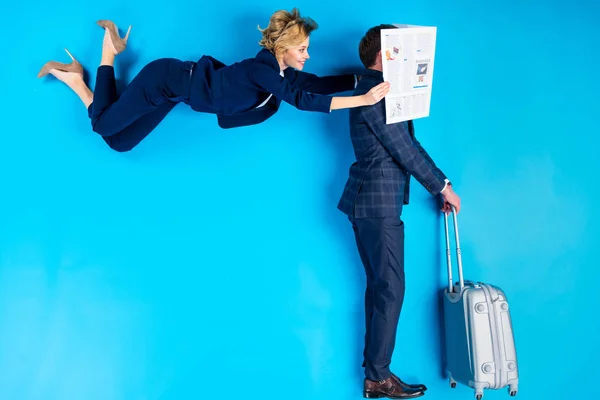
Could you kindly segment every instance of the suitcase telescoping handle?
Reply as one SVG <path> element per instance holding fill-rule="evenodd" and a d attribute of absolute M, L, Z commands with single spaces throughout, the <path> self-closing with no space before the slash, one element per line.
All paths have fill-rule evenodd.
<path fill-rule="evenodd" d="M 458 227 L 458 223 L 457 219 L 456 210 L 454 206 L 452 206 L 452 211 L 453 219 L 456 245 L 457 263 L 458 265 L 459 283 L 461 291 L 464 287 L 463 271 L 462 264 L 462 259 L 460 247 Z M 444 213 L 445 236 L 446 240 L 446 254 L 448 273 L 448 290 L 450 294 L 454 291 L 453 284 L 450 243 L 448 221 L 448 214 Z"/>

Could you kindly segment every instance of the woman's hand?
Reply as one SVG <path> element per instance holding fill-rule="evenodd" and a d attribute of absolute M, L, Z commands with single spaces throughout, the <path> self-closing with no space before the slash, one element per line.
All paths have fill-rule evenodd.
<path fill-rule="evenodd" d="M 363 95 L 333 97 L 330 106 L 330 110 L 334 110 L 357 107 L 374 105 L 383 99 L 390 89 L 390 85 L 388 82 L 384 82 L 374 87 L 367 93 Z"/>
<path fill-rule="evenodd" d="M 374 87 L 367 93 L 364 96 L 363 94 L 365 105 L 373 105 L 377 103 L 383 99 L 388 93 L 390 89 L 390 82 L 384 82 Z"/>

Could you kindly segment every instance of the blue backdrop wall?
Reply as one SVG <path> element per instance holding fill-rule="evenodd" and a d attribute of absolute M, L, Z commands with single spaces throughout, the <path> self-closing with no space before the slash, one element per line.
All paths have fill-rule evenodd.
<path fill-rule="evenodd" d="M 104 32 L 94 22 L 105 17 L 133 27 L 128 50 L 116 59 L 119 83 L 128 82 L 145 63 L 162 56 L 194 60 L 207 53 L 227 63 L 253 56 L 259 50 L 257 24 L 266 25 L 273 10 L 298 8 L 321 24 L 313 36 L 307 71 L 323 75 L 358 69 L 357 43 L 368 27 L 385 22 L 438 26 L 438 34 L 431 116 L 416 122 L 417 136 L 454 184 L 463 201 L 460 224 L 466 278 L 493 282 L 506 290 L 512 308 L 521 373 L 520 399 L 599 398 L 595 366 L 600 356 L 597 287 L 600 276 L 595 248 L 599 233 L 594 203 L 600 194 L 597 127 L 600 6 L 580 1 L 482 1 L 370 2 L 275 1 L 173 2 L 128 0 L 42 2 L 38 0 L 8 5 L 3 46 L 0 146 L 0 395 L 1 399 L 96 400 L 243 398 L 248 399 L 360 399 L 364 275 L 349 223 L 335 208 L 353 159 L 345 110 L 323 115 L 300 112 L 288 105 L 263 125 L 224 131 L 217 127 L 215 116 L 195 113 L 182 104 L 133 153 L 113 153 L 91 129 L 84 106 L 56 79 L 36 80 L 38 69 L 49 59 L 66 60 L 62 47 L 67 47 L 83 64 L 93 84 Z M 473 395 L 469 388 L 449 389 L 443 370 L 438 296 L 445 283 L 441 217 L 428 193 L 413 180 L 411 205 L 405 209 L 407 293 L 392 368 L 407 380 L 424 381 L 430 388 L 426 398 L 463 399 Z M 504 391 L 487 393 L 485 398 L 500 399 L 508 395 Z"/>

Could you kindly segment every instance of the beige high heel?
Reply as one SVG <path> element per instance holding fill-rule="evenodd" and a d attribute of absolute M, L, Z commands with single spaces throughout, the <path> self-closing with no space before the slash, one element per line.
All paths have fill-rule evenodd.
<path fill-rule="evenodd" d="M 111 41 L 115 52 L 115 55 L 120 53 L 125 50 L 128 38 L 131 30 L 131 25 L 128 29 L 124 38 L 120 38 L 117 26 L 113 22 L 109 20 L 100 20 L 96 23 L 103 28 L 108 29 L 110 36 Z"/>
<path fill-rule="evenodd" d="M 83 75 L 83 68 L 81 64 L 75 59 L 69 51 L 65 48 L 66 53 L 69 55 L 72 60 L 72 62 L 68 64 L 61 63 L 54 61 L 47 62 L 42 68 L 38 74 L 38 78 L 41 78 L 45 76 L 50 73 L 50 70 L 54 69 L 65 72 L 77 73 L 78 74 Z"/>

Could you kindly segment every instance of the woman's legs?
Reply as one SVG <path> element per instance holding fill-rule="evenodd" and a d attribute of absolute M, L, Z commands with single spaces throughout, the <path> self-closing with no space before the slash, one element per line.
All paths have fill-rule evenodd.
<path fill-rule="evenodd" d="M 95 89 L 94 100 L 88 111 L 92 124 L 93 130 L 104 137 L 119 135 L 113 140 L 106 140 L 109 145 L 116 150 L 121 151 L 129 150 L 151 132 L 177 103 L 189 96 L 190 74 L 188 64 L 175 59 L 159 59 L 151 62 L 145 66 L 125 89 L 121 95 L 117 98 L 115 74 L 113 66 L 114 60 L 114 50 L 107 30 L 103 47 L 102 62 L 98 69 Z M 121 150 L 121 145 L 117 147 L 116 143 L 128 143 L 123 147 L 127 150 Z"/>
<path fill-rule="evenodd" d="M 74 91 L 87 108 L 92 124 L 93 130 L 103 136 L 110 147 L 118 151 L 127 151 L 132 149 L 152 131 L 165 117 L 177 103 L 189 97 L 190 82 L 192 63 L 186 63 L 173 59 L 160 59 L 147 64 L 125 89 L 120 97 L 117 94 L 114 67 L 114 60 L 117 52 L 112 42 L 108 28 L 106 28 L 103 42 L 101 63 L 98 70 L 94 94 L 85 83 L 81 73 L 67 72 L 55 68 L 48 71 Z"/>
<path fill-rule="evenodd" d="M 142 70 L 124 90 L 120 97 L 117 96 L 114 66 L 115 50 L 108 29 L 106 29 L 103 43 L 101 63 L 97 71 L 94 100 L 89 108 L 88 113 L 91 119 L 93 130 L 103 136 L 111 136 L 121 133 L 145 115 L 154 111 L 167 100 L 161 96 L 160 86 L 164 79 L 165 67 L 161 68 L 160 62 L 155 61 L 146 66 Z M 127 129 L 127 133 L 132 134 L 137 129 Z M 133 125 L 141 127 L 147 125 L 142 123 Z M 150 132 L 145 132 L 145 136 Z"/>
<path fill-rule="evenodd" d="M 106 143 L 113 149 L 120 152 L 130 151 L 155 129 L 159 124 L 178 103 L 189 98 L 191 71 L 195 63 L 181 61 L 174 59 L 158 59 L 145 66 L 124 91 L 121 96 L 117 99 L 113 68 L 107 65 L 101 65 L 98 70 L 95 99 L 88 111 L 95 131 L 101 134 Z"/>
<path fill-rule="evenodd" d="M 93 130 L 103 136 L 110 136 L 120 133 L 144 116 L 157 110 L 165 104 L 176 103 L 177 96 L 170 96 L 168 84 L 164 81 L 168 79 L 170 59 L 160 59 L 147 64 L 125 89 L 118 98 L 116 94 L 116 82 L 113 66 L 101 65 L 98 69 L 95 89 L 94 100 L 89 110 Z"/>
<path fill-rule="evenodd" d="M 121 131 L 113 135 L 107 136 L 103 136 L 104 141 L 114 150 L 120 152 L 126 152 L 131 150 L 136 146 L 155 128 L 178 103 L 172 103 L 166 103 L 160 106 L 153 111 L 143 116 Z"/>

